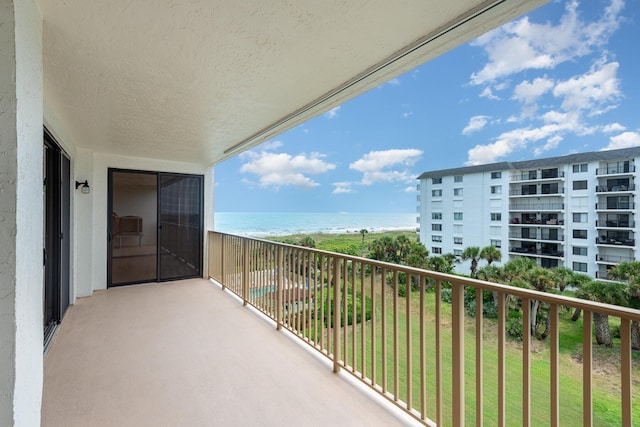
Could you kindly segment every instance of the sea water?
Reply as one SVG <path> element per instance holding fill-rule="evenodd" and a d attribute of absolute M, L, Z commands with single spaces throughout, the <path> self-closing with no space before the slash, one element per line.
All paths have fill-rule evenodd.
<path fill-rule="evenodd" d="M 254 237 L 279 236 L 283 235 L 298 234 L 326 233 L 330 234 L 341 233 L 358 233 L 362 228 L 370 232 L 405 230 L 417 230 L 416 213 L 349 213 L 345 212 L 335 213 L 254 213 L 216 212 L 214 219 L 214 230 L 226 233 Z"/>

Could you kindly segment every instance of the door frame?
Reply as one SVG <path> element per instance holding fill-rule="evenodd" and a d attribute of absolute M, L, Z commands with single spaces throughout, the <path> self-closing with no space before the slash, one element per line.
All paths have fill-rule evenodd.
<path fill-rule="evenodd" d="M 156 203 L 157 226 L 156 231 L 156 272 L 155 283 L 164 282 L 197 277 L 201 277 L 203 272 L 204 218 L 204 175 L 198 174 L 180 173 L 132 169 L 114 168 L 109 167 L 108 172 L 107 201 L 107 280 L 106 287 L 108 288 L 146 283 L 154 283 L 147 280 L 114 284 L 112 281 L 112 275 L 113 247 L 112 243 L 113 235 L 111 216 L 113 211 L 113 174 L 118 172 L 125 173 L 131 173 L 155 175 L 157 184 Z M 200 205 L 199 238 L 198 247 L 199 255 L 198 259 L 199 263 L 198 267 L 199 275 L 190 275 L 186 276 L 161 279 L 160 268 L 160 259 L 161 261 L 160 246 L 161 233 L 160 226 L 160 205 L 161 201 L 160 190 L 160 186 L 161 176 L 181 176 L 185 177 L 198 178 L 200 182 L 200 186 L 199 201 Z"/>

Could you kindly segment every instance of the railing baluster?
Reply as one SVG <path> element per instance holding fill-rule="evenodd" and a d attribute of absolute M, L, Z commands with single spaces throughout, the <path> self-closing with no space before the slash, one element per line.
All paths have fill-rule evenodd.
<path fill-rule="evenodd" d="M 381 307 L 382 305 L 381 314 L 381 320 L 382 324 L 381 327 L 382 335 L 381 339 L 382 345 L 382 390 L 385 394 L 388 390 L 387 360 L 387 330 L 386 325 L 387 321 L 386 308 L 386 268 L 383 268 L 381 278 Z"/>
<path fill-rule="evenodd" d="M 476 402 L 476 427 L 483 427 L 483 365 L 483 307 L 484 303 L 483 298 L 483 289 L 479 288 L 475 288 L 476 294 L 476 307 L 475 318 L 476 322 L 475 326 L 476 330 L 476 339 L 475 343 L 476 349 Z"/>
<path fill-rule="evenodd" d="M 377 353 L 376 351 L 377 347 L 376 336 L 377 310 L 376 301 L 375 286 L 376 266 L 372 265 L 370 274 L 371 284 L 371 303 L 372 307 L 371 330 L 371 346 L 370 350 L 371 364 L 371 384 L 373 385 L 377 384 Z"/>
<path fill-rule="evenodd" d="M 551 427 L 559 427 L 560 423 L 559 412 L 559 394 L 560 390 L 559 377 L 559 327 L 558 304 L 552 304 L 549 313 L 551 325 L 550 340 L 550 410 L 550 423 Z"/>
<path fill-rule="evenodd" d="M 454 427 L 460 427 L 465 425 L 465 410 L 464 363 L 464 286 L 458 283 L 452 283 L 451 287 L 452 305 L 451 309 L 452 313 L 452 411 L 452 422 Z"/>
<path fill-rule="evenodd" d="M 522 324 L 523 328 L 522 337 L 523 344 L 522 357 L 522 385 L 523 389 L 522 396 L 522 423 L 523 427 L 528 427 L 530 424 L 530 392 L 531 386 L 530 382 L 531 362 L 530 354 L 531 348 L 531 334 L 532 330 L 531 325 L 531 306 L 532 300 L 524 298 L 522 300 L 522 309 L 523 313 L 522 318 Z"/>
<path fill-rule="evenodd" d="M 399 396 L 399 328 L 398 293 L 398 271 L 394 269 L 393 276 L 393 353 L 393 376 L 394 400 L 398 402 Z"/>
<path fill-rule="evenodd" d="M 632 356 L 630 319 L 621 319 L 620 329 L 621 341 L 620 349 L 621 355 L 621 397 L 622 425 L 625 427 L 631 427 L 633 423 L 632 420 Z"/>
<path fill-rule="evenodd" d="M 243 257 L 242 286 L 242 292 L 243 306 L 246 306 L 248 301 L 249 283 L 249 241 L 245 239 L 242 243 Z"/>
<path fill-rule="evenodd" d="M 498 427 L 504 427 L 506 424 L 506 367 L 505 362 L 506 326 L 506 299 L 507 295 L 500 292 L 498 295 L 498 374 L 498 397 Z"/>
<path fill-rule="evenodd" d="M 325 276 L 324 255 L 320 255 L 319 259 L 320 269 L 320 319 L 320 323 L 319 340 L 320 350 L 324 350 L 325 342 L 325 324 L 328 319 L 325 315 L 326 311 L 325 308 L 325 288 L 324 284 Z"/>
<path fill-rule="evenodd" d="M 406 391 L 407 395 L 406 399 L 407 409 L 410 410 L 413 408 L 412 397 L 412 390 L 413 386 L 412 377 L 413 372 L 412 365 L 413 354 L 412 347 L 412 307 L 411 302 L 412 288 L 411 284 L 415 276 L 406 273 L 406 286 L 407 286 L 405 311 L 406 327 L 406 350 L 405 360 L 406 366 Z"/>
<path fill-rule="evenodd" d="M 342 358 L 345 368 L 348 364 L 349 355 L 348 348 L 348 332 L 349 328 L 348 323 L 348 296 L 349 278 L 348 271 L 347 260 L 343 260 L 341 271 L 343 271 L 341 275 L 343 279 L 343 291 L 341 296 L 342 306 L 342 316 L 343 320 L 342 333 Z"/>
<path fill-rule="evenodd" d="M 284 247 L 280 246 L 277 253 L 277 265 L 276 270 L 277 282 L 276 289 L 277 295 L 276 312 L 277 326 L 277 330 L 281 329 L 283 325 L 283 300 L 284 270 Z"/>
<path fill-rule="evenodd" d="M 341 280 L 340 275 L 340 263 L 338 258 L 334 256 L 333 275 L 333 302 L 332 306 L 333 312 L 333 347 L 334 351 L 333 358 L 333 371 L 337 373 L 340 369 L 340 284 Z"/>
<path fill-rule="evenodd" d="M 427 403 L 426 374 L 427 370 L 426 365 L 426 331 L 425 324 L 426 320 L 425 299 L 425 291 L 426 283 L 425 276 L 421 275 L 420 278 L 420 299 L 419 308 L 420 312 L 419 323 L 420 345 L 420 411 L 422 420 L 427 420 Z"/>
<path fill-rule="evenodd" d="M 592 389 L 592 312 L 587 310 L 583 310 L 583 425 L 586 427 L 591 427 L 593 424 Z"/>
<path fill-rule="evenodd" d="M 443 419 L 442 406 L 442 387 L 443 383 L 442 372 L 442 338 L 441 325 L 442 283 L 440 279 L 437 279 L 436 284 L 435 310 L 436 328 L 435 348 L 436 368 L 436 423 L 439 427 L 443 424 L 442 419 Z"/>
<path fill-rule="evenodd" d="M 360 347 L 361 351 L 360 352 L 361 376 L 362 380 L 366 378 L 366 323 L 367 325 L 366 316 L 366 312 L 367 302 L 365 290 L 365 271 L 366 269 L 365 265 L 362 261 L 360 264 L 360 284 L 361 306 L 361 323 L 360 321 L 361 328 L 360 341 L 361 339 Z"/>
<path fill-rule="evenodd" d="M 352 317 L 351 328 L 351 333 L 352 363 L 351 361 L 352 368 L 352 372 L 356 372 L 356 359 L 357 355 L 356 346 L 357 339 L 356 330 L 357 332 L 356 321 L 357 318 L 356 313 L 357 303 L 356 280 L 356 268 L 357 264 L 354 260 L 351 264 L 351 313 Z M 362 318 L 360 322 L 365 322 Z"/>

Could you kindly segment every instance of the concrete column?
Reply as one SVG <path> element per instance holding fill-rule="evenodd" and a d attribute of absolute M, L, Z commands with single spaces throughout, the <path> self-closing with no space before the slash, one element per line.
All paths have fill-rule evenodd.
<path fill-rule="evenodd" d="M 43 82 L 42 59 L 42 20 L 34 0 L 0 0 L 0 394 L 0 426 L 39 426 L 43 375 L 43 272 L 42 268 L 43 234 L 43 204 L 42 199 L 43 159 Z"/>

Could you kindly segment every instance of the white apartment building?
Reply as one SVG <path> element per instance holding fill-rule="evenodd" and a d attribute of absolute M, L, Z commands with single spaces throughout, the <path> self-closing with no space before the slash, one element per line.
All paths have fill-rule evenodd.
<path fill-rule="evenodd" d="M 502 251 L 502 263 L 517 257 L 524 256 L 532 258 L 542 267 L 564 266 L 574 271 L 584 273 L 598 279 L 608 279 L 607 271 L 620 262 L 638 259 L 635 195 L 637 173 L 635 163 L 640 160 L 640 147 L 581 153 L 571 155 L 515 162 L 505 162 L 424 172 L 420 177 L 418 204 L 419 239 L 433 255 L 449 253 L 461 255 L 465 247 L 494 245 Z M 469 261 L 456 265 L 457 272 L 469 273 Z"/>

